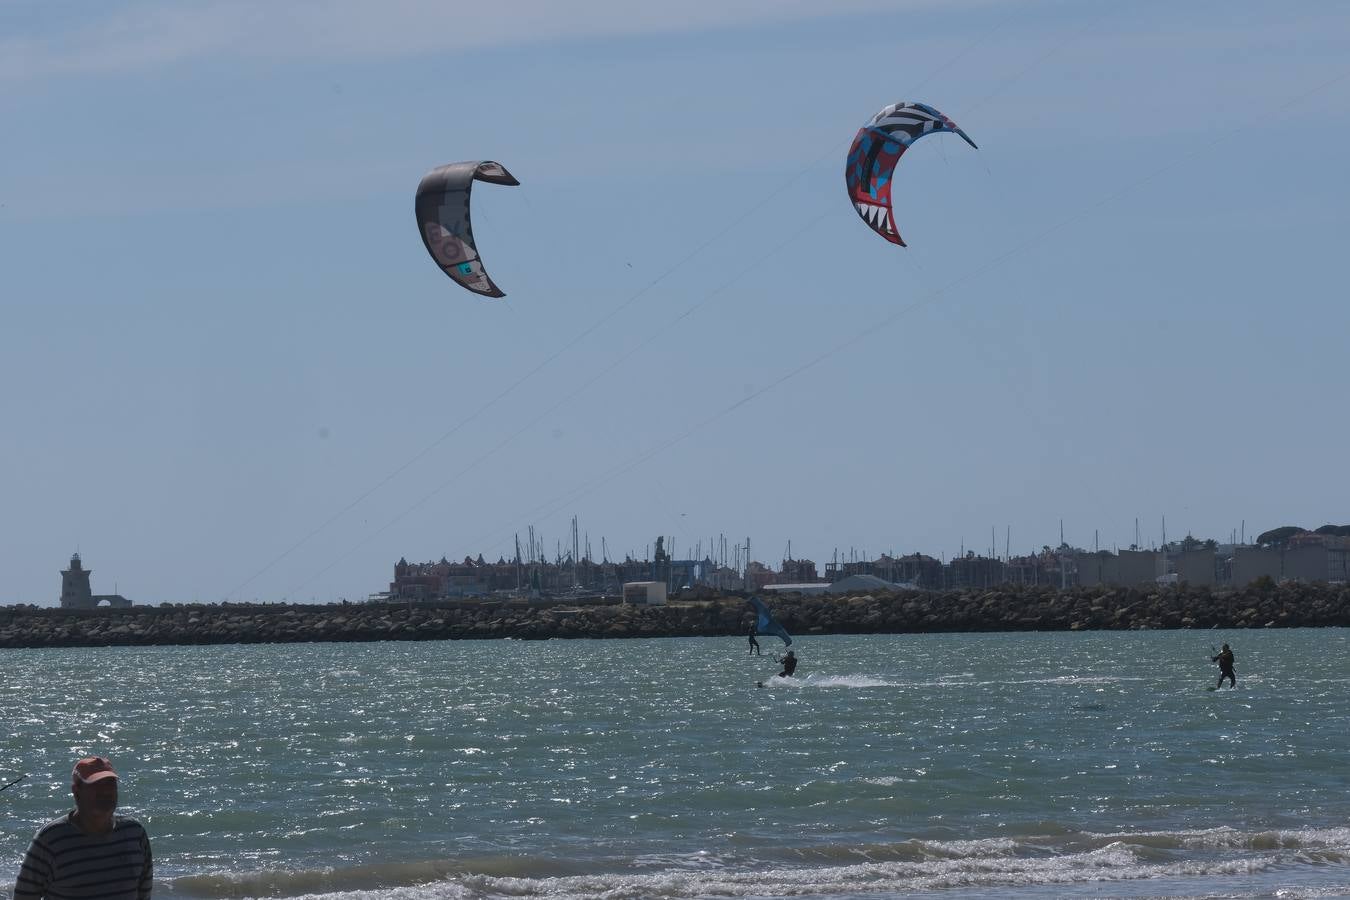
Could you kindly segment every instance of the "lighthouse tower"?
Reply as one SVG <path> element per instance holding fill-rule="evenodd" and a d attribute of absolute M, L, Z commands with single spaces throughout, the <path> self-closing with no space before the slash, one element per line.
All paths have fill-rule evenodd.
<path fill-rule="evenodd" d="M 80 557 L 78 553 L 72 555 L 70 569 L 62 571 L 62 589 L 59 607 L 67 609 L 93 609 L 96 604 L 91 591 L 90 580 L 91 571 L 82 567 Z"/>

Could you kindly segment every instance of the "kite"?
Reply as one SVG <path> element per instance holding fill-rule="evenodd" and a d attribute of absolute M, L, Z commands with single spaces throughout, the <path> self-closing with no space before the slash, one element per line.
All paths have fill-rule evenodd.
<path fill-rule="evenodd" d="M 786 647 L 792 645 L 792 639 L 783 626 L 777 622 L 765 604 L 756 596 L 750 596 L 749 601 L 753 606 L 757 614 L 757 619 L 755 629 L 757 634 L 774 635 L 783 640 Z"/>
<path fill-rule="evenodd" d="M 859 215 L 873 230 L 892 243 L 907 246 L 901 238 L 895 224 L 891 201 L 892 174 L 900 158 L 912 143 L 925 135 L 941 132 L 951 132 L 957 134 L 974 148 L 979 149 L 969 136 L 938 110 L 925 104 L 913 102 L 900 102 L 885 107 L 857 132 L 848 154 L 845 175 L 849 197 Z"/>
<path fill-rule="evenodd" d="M 493 161 L 468 161 L 448 164 L 432 170 L 422 178 L 416 193 L 415 212 L 422 239 L 432 258 L 449 277 L 472 292 L 489 297 L 498 298 L 505 296 L 486 273 L 474 243 L 470 219 L 470 192 L 474 180 L 509 186 L 518 186 L 520 182 L 500 164 Z"/>

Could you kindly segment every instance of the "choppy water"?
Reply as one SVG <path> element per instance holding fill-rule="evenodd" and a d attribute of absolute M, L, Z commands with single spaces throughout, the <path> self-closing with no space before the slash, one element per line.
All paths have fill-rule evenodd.
<path fill-rule="evenodd" d="M 754 683 L 777 670 L 769 657 L 747 657 L 744 639 L 334 644 L 0 652 L 0 784 L 25 771 L 30 778 L 0 795 L 0 877 L 11 880 L 35 828 L 67 808 L 69 765 L 88 751 L 109 754 L 123 774 L 123 809 L 148 825 L 157 857 L 157 894 L 188 898 L 331 894 L 342 900 L 436 900 L 465 897 L 1106 897 L 1350 896 L 1350 634 L 1343 630 L 802 637 L 798 678 L 756 690 Z M 1206 691 L 1218 679 L 1209 648 L 1225 639 L 1237 651 L 1238 690 Z"/>

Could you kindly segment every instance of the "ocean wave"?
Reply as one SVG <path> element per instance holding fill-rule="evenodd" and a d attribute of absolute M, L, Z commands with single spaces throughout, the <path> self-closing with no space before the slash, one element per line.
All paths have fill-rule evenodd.
<path fill-rule="evenodd" d="M 674 859 L 655 856 L 584 862 L 525 856 L 504 856 L 292 872 L 280 871 L 181 877 L 170 883 L 172 896 L 220 899 L 224 898 L 283 897 L 316 900 L 444 900 L 548 897 L 552 900 L 733 897 L 852 896 L 901 893 L 981 891 L 1128 882 L 1144 879 L 1214 879 L 1288 871 L 1298 866 L 1350 868 L 1350 828 L 1244 832 L 1228 829 L 1179 832 L 1104 833 L 1074 832 L 977 840 L 909 840 L 884 844 L 775 849 L 770 859 L 705 853 Z"/>
<path fill-rule="evenodd" d="M 1105 841 L 1129 840 L 1134 843 L 1168 849 L 1199 850 L 1218 850 L 1231 849 L 1263 851 L 1268 850 L 1316 850 L 1343 854 L 1342 862 L 1350 863 L 1350 827 L 1273 830 L 1246 832 L 1226 827 L 1178 832 L 1153 832 L 1106 834 L 1089 834 L 1089 838 Z"/>

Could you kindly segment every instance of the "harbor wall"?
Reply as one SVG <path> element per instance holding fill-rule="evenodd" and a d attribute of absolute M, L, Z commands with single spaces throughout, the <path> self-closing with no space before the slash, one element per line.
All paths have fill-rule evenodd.
<path fill-rule="evenodd" d="M 0 648 L 80 647 L 393 640 L 603 638 L 707 636 L 744 636 L 753 617 L 743 596 L 708 596 L 697 600 L 675 600 L 664 606 L 638 607 L 613 600 L 583 605 L 512 601 L 484 601 L 432 604 L 191 604 L 123 609 L 72 610 L 23 606 L 0 607 Z M 1097 586 L 1060 590 L 1038 587 L 938 592 L 903 591 L 845 596 L 775 596 L 771 605 L 782 624 L 793 634 L 834 634 L 1055 630 L 1096 630 L 1350 626 L 1350 586 L 1290 583 L 1223 590 L 1187 586 L 1139 589 Z"/>

